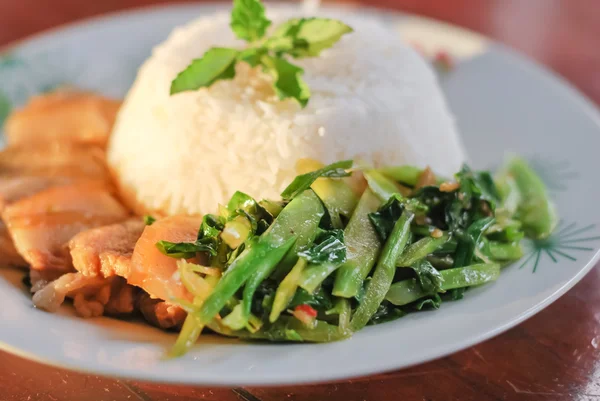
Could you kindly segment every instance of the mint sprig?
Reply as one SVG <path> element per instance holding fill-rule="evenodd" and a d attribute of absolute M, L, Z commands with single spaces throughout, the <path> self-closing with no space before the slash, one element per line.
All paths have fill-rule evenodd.
<path fill-rule="evenodd" d="M 267 28 L 271 25 L 271 21 L 266 17 L 264 5 L 260 1 L 254 0 L 234 0 L 234 4 L 232 9 L 230 26 L 238 38 L 250 42 L 256 41 L 264 37 Z"/>
<path fill-rule="evenodd" d="M 290 20 L 279 27 L 271 38 L 266 42 L 266 47 L 272 49 L 277 52 L 286 53 L 295 58 L 318 57 L 322 51 L 333 46 L 344 34 L 352 32 L 351 28 L 338 20 L 318 18 L 304 18 Z"/>
<path fill-rule="evenodd" d="M 175 80 L 172 81 L 170 92 L 171 95 L 194 88 L 208 87 L 218 80 L 225 79 L 232 79 L 235 74 L 235 66 L 239 51 L 227 48 L 212 48 L 206 52 L 202 58 L 193 60 L 191 64 L 186 69 L 179 73 Z"/>
<path fill-rule="evenodd" d="M 310 89 L 302 77 L 304 70 L 288 61 L 286 57 L 298 58 L 317 57 L 324 50 L 334 45 L 345 34 L 352 32 L 352 28 L 337 20 L 321 18 L 311 18 L 291 19 L 277 28 L 271 37 L 265 38 L 266 31 L 272 22 L 266 17 L 264 6 L 260 0 L 234 0 L 230 26 L 237 37 L 249 43 L 247 49 L 215 48 L 209 49 L 202 58 L 196 59 L 173 79 L 170 90 L 171 95 L 186 91 L 196 90 L 205 87 L 209 87 L 218 80 L 232 79 L 235 75 L 235 65 L 239 62 L 245 62 L 253 67 L 262 66 L 263 71 L 274 78 L 274 90 L 280 99 L 294 98 L 304 108 L 310 97 Z"/>
<path fill-rule="evenodd" d="M 305 107 L 310 97 L 310 90 L 306 82 L 302 79 L 303 69 L 290 63 L 285 58 L 265 55 L 261 59 L 264 71 L 272 75 L 275 80 L 274 87 L 279 99 L 292 98 L 296 99 L 302 107 Z"/>

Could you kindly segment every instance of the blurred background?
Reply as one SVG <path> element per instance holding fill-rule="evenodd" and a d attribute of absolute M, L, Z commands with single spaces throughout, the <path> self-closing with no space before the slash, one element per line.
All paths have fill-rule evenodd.
<path fill-rule="evenodd" d="M 462 26 L 484 34 L 521 51 L 548 66 L 567 78 L 596 102 L 600 102 L 600 1 L 594 0 L 343 0 L 347 4 L 359 4 L 408 12 L 431 17 Z M 183 1 L 139 0 L 109 0 L 97 1 L 75 0 L 0 0 L 0 46 L 34 33 L 76 20 L 116 11 L 151 5 L 180 3 Z M 323 3 L 336 2 L 328 0 Z"/>
<path fill-rule="evenodd" d="M 255 388 L 188 388 L 110 379 L 47 367 L 0 351 L 0 401 L 43 400 L 142 400 L 180 400 L 257 401 L 296 400 L 391 401 L 401 399 L 409 401 L 494 400 L 539 401 L 600 400 L 600 350 L 590 345 L 589 338 L 596 335 L 600 326 L 600 272 L 596 268 L 570 292 L 538 315 L 501 336 L 442 360 L 398 372 L 340 383 L 275 389 Z M 353 0 L 345 3 L 396 10 L 433 18 L 473 30 L 520 51 L 561 75 L 596 103 L 600 105 L 600 0 Z M 82 19 L 134 8 L 175 2 L 155 0 L 0 0 L 0 48 L 39 32 Z"/>

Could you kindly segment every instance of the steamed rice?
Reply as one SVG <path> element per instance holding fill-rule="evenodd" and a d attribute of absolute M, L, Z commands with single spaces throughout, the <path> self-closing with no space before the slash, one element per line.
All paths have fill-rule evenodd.
<path fill-rule="evenodd" d="M 217 204 L 226 202 L 237 189 L 259 198 L 278 198 L 281 191 L 296 175 L 294 166 L 298 158 L 312 158 L 327 163 L 342 159 L 357 158 L 372 165 L 413 164 L 421 166 L 429 165 L 439 173 L 449 175 L 456 171 L 464 160 L 464 154 L 452 119 L 437 84 L 433 71 L 421 57 L 399 39 L 396 33 L 378 22 L 352 16 L 337 16 L 356 30 L 319 57 L 293 61 L 305 69 L 304 77 L 313 95 L 304 110 L 293 100 L 279 101 L 274 94 L 269 76 L 244 64 L 238 65 L 235 80 L 217 82 L 211 88 L 169 96 L 171 80 L 194 59 L 213 46 L 243 48 L 244 43 L 234 38 L 229 25 L 229 13 L 201 18 L 175 30 L 166 42 L 157 47 L 142 67 L 118 117 L 109 146 L 108 159 L 118 178 L 125 199 L 139 212 L 202 214 L 215 211 Z M 276 25 L 291 15 L 280 11 L 269 15 Z"/>

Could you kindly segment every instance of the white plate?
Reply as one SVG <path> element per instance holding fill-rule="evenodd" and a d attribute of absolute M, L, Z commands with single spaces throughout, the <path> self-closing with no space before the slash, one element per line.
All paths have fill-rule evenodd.
<path fill-rule="evenodd" d="M 418 37 L 425 47 L 443 46 L 461 58 L 457 68 L 442 77 L 442 83 L 475 167 L 498 166 L 506 150 L 518 153 L 533 160 L 550 187 L 563 221 L 557 233 L 548 241 L 529 244 L 529 253 L 523 261 L 505 269 L 497 282 L 468 292 L 463 301 L 444 304 L 440 310 L 414 314 L 393 322 L 365 329 L 349 340 L 330 344 L 252 344 L 206 336 L 186 357 L 168 361 L 160 359 L 165 348 L 176 337 L 143 324 L 107 319 L 84 320 L 74 317 L 68 308 L 56 315 L 32 309 L 30 297 L 20 284 L 20 273 L 4 269 L 0 281 L 0 342 L 5 349 L 41 361 L 83 371 L 154 381 L 219 385 L 242 385 L 286 384 L 340 379 L 400 368 L 447 355 L 499 334 L 536 313 L 566 292 L 592 268 L 599 255 L 600 190 L 596 187 L 600 144 L 600 119 L 594 107 L 566 83 L 539 66 L 474 34 L 430 21 L 387 12 L 378 15 L 386 23 L 397 24 L 399 33 L 411 38 Z M 195 6 L 146 9 L 88 21 L 36 37 L 13 48 L 11 55 L 0 60 L 0 90 L 11 104 L 18 106 L 34 93 L 65 84 L 92 89 L 114 96 L 123 96 L 135 75 L 137 66 L 149 55 L 153 45 L 163 40 L 173 27 L 201 14 L 212 12 L 217 6 Z"/>

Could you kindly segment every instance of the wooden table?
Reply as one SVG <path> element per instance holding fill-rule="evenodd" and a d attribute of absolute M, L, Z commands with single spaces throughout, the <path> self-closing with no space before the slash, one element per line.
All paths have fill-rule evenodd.
<path fill-rule="evenodd" d="M 190 388 L 110 379 L 70 372 L 37 364 L 0 352 L 0 400 L 122 401 L 155 400 L 276 401 L 365 400 L 388 401 L 512 400 L 523 401 L 600 400 L 600 270 L 594 269 L 577 286 L 547 309 L 519 326 L 496 338 L 447 358 L 402 371 L 334 384 L 280 388 Z M 363 0 L 365 4 L 402 10 L 440 19 L 475 30 L 518 49 L 564 76 L 595 102 L 600 105 L 600 0 Z M 93 1 L 71 0 L 0 0 L 0 46 L 33 33 L 75 20 L 108 12 L 160 2 L 156 0 L 111 0 Z"/>

